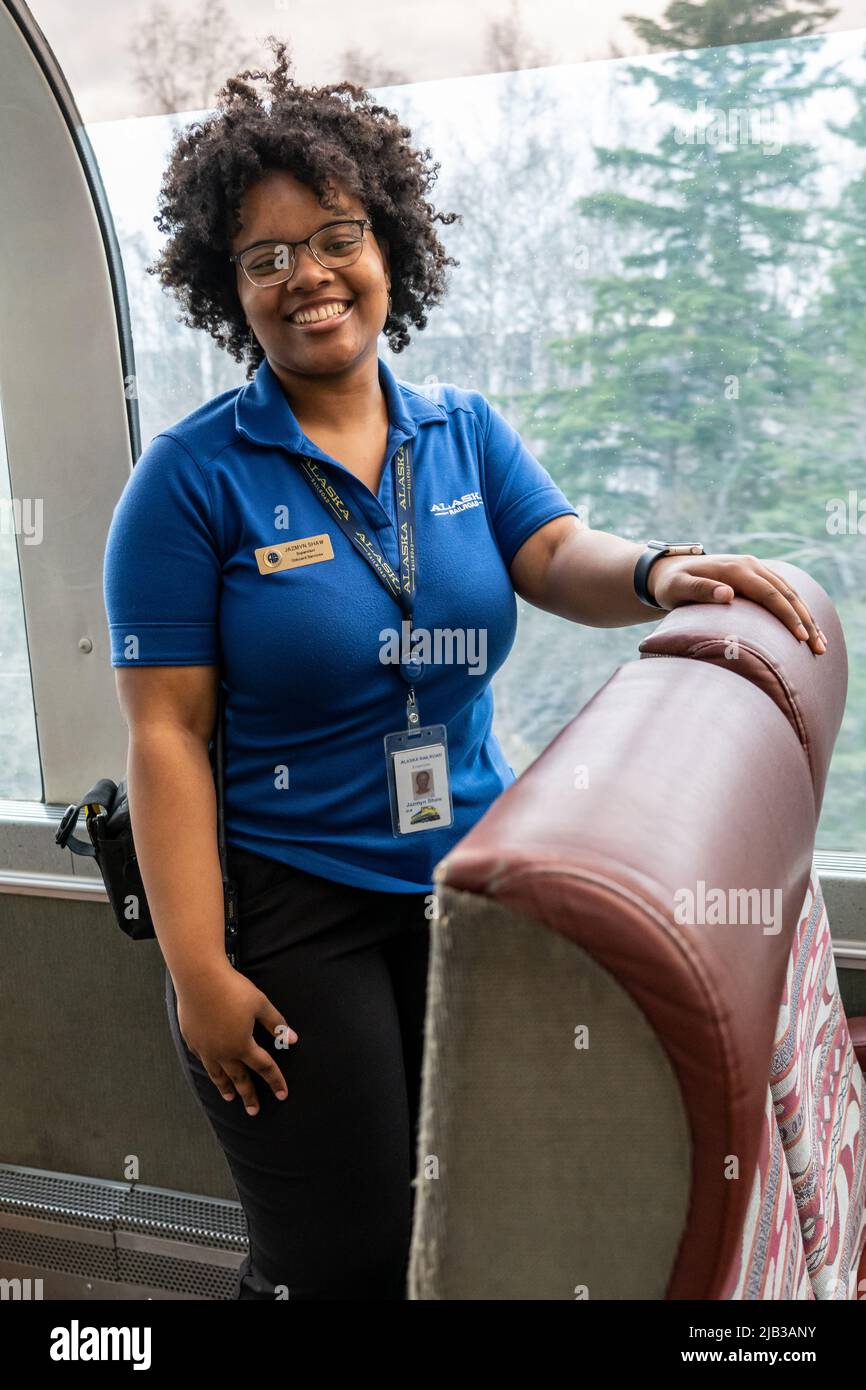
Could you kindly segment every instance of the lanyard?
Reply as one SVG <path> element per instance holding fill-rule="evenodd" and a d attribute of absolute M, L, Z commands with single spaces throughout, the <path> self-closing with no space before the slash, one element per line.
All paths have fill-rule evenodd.
<path fill-rule="evenodd" d="M 417 583 L 415 508 L 411 440 L 407 440 L 395 453 L 394 487 L 401 572 L 396 572 L 368 535 L 357 526 L 349 506 L 334 487 L 322 465 L 306 455 L 301 458 L 302 475 L 353 545 L 371 566 L 379 579 L 399 604 L 411 627 Z M 410 685 L 407 703 L 407 723 L 410 729 L 417 727 L 420 721 L 413 680 L 419 677 L 422 669 L 416 659 L 409 663 L 409 675 L 406 667 L 401 666 L 401 673 Z"/>

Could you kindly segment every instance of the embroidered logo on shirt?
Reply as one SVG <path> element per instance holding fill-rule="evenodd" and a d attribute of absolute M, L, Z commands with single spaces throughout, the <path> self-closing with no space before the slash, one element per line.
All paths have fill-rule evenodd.
<path fill-rule="evenodd" d="M 449 516 L 458 514 L 466 510 L 483 505 L 483 501 L 480 492 L 475 491 L 464 494 L 459 499 L 454 499 L 449 503 L 434 503 L 430 509 L 431 513 L 442 516 Z"/>
<path fill-rule="evenodd" d="M 292 541 L 275 543 L 254 549 L 254 553 L 260 574 L 266 574 L 317 563 L 335 558 L 330 537 L 327 533 Z"/>

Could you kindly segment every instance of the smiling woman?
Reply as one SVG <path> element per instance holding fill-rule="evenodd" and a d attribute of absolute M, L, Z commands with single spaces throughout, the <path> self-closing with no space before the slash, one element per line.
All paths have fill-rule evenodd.
<path fill-rule="evenodd" d="M 434 226 L 458 216 L 435 212 L 426 195 L 435 173 L 395 116 L 351 84 L 308 91 L 289 79 L 283 45 L 277 42 L 275 70 L 228 79 L 216 112 L 178 135 L 162 185 L 160 224 L 170 234 L 153 269 L 199 327 L 249 368 L 247 386 L 218 395 L 153 439 L 139 460 L 115 510 L 106 550 L 105 594 L 120 701 L 130 729 L 128 790 L 136 847 L 165 970 L 169 1023 L 180 1062 L 226 1154 L 247 1218 L 251 1250 L 235 1289 L 239 1298 L 405 1298 L 434 866 L 515 778 L 494 733 L 491 681 L 514 643 L 517 609 L 510 565 L 532 536 L 558 518 L 578 526 L 576 512 L 504 418 L 478 392 L 446 384 L 431 393 L 398 379 L 376 351 L 380 332 L 398 353 L 444 292 L 446 256 Z M 208 750 L 219 681 L 225 694 L 225 818 L 228 868 L 240 891 L 237 969 L 223 955 L 220 871 Z M 168 832 L 175 804 L 187 806 L 184 836 Z M 396 621 L 408 642 L 388 643 Z"/>
<path fill-rule="evenodd" d="M 236 291 L 253 339 L 262 346 L 304 431 L 321 449 L 341 460 L 375 493 L 381 479 L 388 428 L 387 411 L 375 368 L 376 342 L 391 310 L 388 240 L 377 239 L 359 199 L 343 187 L 333 212 L 346 221 L 323 216 L 317 193 L 290 173 L 281 170 L 268 173 L 245 191 L 240 203 L 240 226 L 229 261 L 236 267 Z M 276 228 L 312 227 L 311 231 L 296 240 L 279 240 Z"/>
<path fill-rule="evenodd" d="M 248 377 L 264 357 L 265 343 L 249 337 L 249 304 L 241 280 L 251 289 L 282 288 L 244 253 L 264 242 L 295 249 L 276 270 L 290 280 L 295 259 L 325 269 L 333 244 L 316 239 L 314 251 L 299 247 L 340 216 L 364 219 L 362 260 L 369 275 L 377 261 L 391 281 L 392 297 L 384 327 L 391 350 L 398 353 L 409 344 L 408 324 L 425 327 L 428 309 L 440 301 L 445 289 L 445 266 L 459 263 L 447 255 L 434 226 L 461 220 L 460 214 L 436 212 L 424 197 L 440 166 L 410 144 L 410 130 L 366 91 L 348 82 L 306 89 L 292 80 L 286 44 L 269 38 L 276 57 L 272 71 L 248 70 L 226 80 L 214 114 L 178 133 L 161 191 L 158 226 L 170 236 L 152 269 L 185 306 L 189 325 L 205 329 L 237 360 L 249 361 Z M 303 200 L 290 209 L 273 204 L 272 197 L 288 176 Z M 226 273 L 232 254 L 244 259 L 240 280 Z M 298 308 L 303 299 L 319 296 L 292 288 L 290 309 Z M 379 281 L 382 313 L 386 310 L 387 288 Z M 266 304 L 286 304 L 282 293 Z M 264 97 L 255 89 L 258 82 L 267 83 Z"/>

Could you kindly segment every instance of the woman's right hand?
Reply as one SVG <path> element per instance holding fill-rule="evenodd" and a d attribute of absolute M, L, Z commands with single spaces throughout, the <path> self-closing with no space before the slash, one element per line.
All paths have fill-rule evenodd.
<path fill-rule="evenodd" d="M 178 1025 L 186 1046 L 201 1063 L 224 1099 L 231 1100 L 239 1093 L 248 1113 L 258 1114 L 259 1104 L 250 1072 L 256 1072 L 269 1084 L 279 1100 L 287 1097 L 287 1086 L 281 1071 L 273 1059 L 253 1038 L 253 1029 L 257 1020 L 284 1044 L 297 1042 L 298 1036 L 263 992 L 226 961 L 224 967 L 200 975 L 176 988 Z"/>

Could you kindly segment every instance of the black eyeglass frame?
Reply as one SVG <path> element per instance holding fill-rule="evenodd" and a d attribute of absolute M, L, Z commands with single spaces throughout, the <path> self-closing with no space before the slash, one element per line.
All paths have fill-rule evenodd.
<path fill-rule="evenodd" d="M 362 252 L 364 243 L 364 227 L 373 227 L 372 221 L 367 218 L 340 218 L 319 228 L 307 238 L 292 242 L 267 239 L 255 243 L 228 257 L 230 263 L 240 262 L 241 268 L 249 282 L 256 288 L 274 288 L 292 277 L 297 263 L 296 248 L 303 245 L 323 268 L 333 269 L 338 267 L 326 265 L 318 256 L 315 249 L 310 244 L 315 237 L 336 226 L 355 225 L 361 228 L 360 250 L 354 261 L 343 261 L 339 264 L 353 265 Z M 285 279 L 264 287 L 250 277 L 242 258 L 248 253 L 260 247 L 269 245 L 286 247 L 291 251 L 292 259 L 291 268 L 285 273 Z"/>

